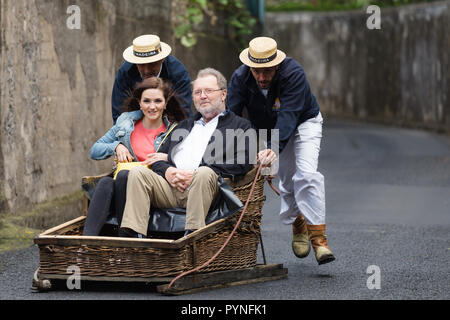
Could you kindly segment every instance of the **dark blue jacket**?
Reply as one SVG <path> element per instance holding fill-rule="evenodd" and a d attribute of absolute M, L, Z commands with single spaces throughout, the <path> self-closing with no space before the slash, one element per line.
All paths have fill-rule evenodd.
<path fill-rule="evenodd" d="M 160 78 L 170 81 L 177 93 L 177 97 L 180 99 L 181 105 L 185 111 L 188 118 L 192 116 L 191 106 L 192 100 L 191 81 L 187 70 L 181 62 L 170 54 L 163 62 Z M 114 123 L 123 111 L 123 104 L 126 98 L 129 97 L 135 86 L 139 82 L 143 80 L 140 75 L 137 66 L 128 62 L 125 62 L 118 71 L 115 80 L 112 95 L 112 115 Z"/>
<path fill-rule="evenodd" d="M 256 128 L 261 129 L 279 129 L 279 148 L 280 154 L 283 149 L 299 124 L 309 119 L 317 116 L 319 112 L 319 106 L 314 95 L 312 93 L 304 71 L 300 64 L 291 58 L 287 57 L 280 65 L 274 77 L 268 92 L 267 99 L 261 92 L 248 66 L 244 65 L 240 67 L 233 73 L 228 87 L 227 104 L 228 108 L 236 114 L 241 115 L 244 108 L 246 108 L 249 119 Z M 270 140 L 270 130 L 268 136 Z"/>

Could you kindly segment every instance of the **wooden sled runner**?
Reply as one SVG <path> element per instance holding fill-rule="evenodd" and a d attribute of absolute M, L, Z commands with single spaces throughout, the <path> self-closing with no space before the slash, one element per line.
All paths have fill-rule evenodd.
<path fill-rule="evenodd" d="M 178 275 L 203 265 L 213 257 L 223 245 L 236 226 L 242 210 L 232 215 L 213 222 L 189 235 L 178 239 L 124 238 L 103 236 L 93 237 L 82 236 L 84 223 L 86 219 L 85 215 L 73 220 L 48 230 L 36 237 L 33 242 L 39 246 L 40 264 L 34 276 L 32 290 L 37 291 L 50 290 L 52 280 L 69 279 L 73 274 L 74 267 L 79 270 L 81 281 L 143 282 L 160 284 L 157 288 L 158 292 L 165 294 L 180 294 L 236 285 L 282 279 L 287 277 L 287 269 L 280 265 L 257 264 L 257 253 L 260 240 L 262 209 L 265 199 L 263 194 L 264 180 L 261 176 L 257 180 L 253 194 L 249 200 L 247 209 L 238 227 L 228 243 L 214 260 L 202 269 L 177 280 L 169 288 L 169 283 Z M 230 187 L 243 203 L 247 201 L 257 170 L 255 168 L 239 181 L 229 182 Z M 86 215 L 89 200 L 85 198 L 85 213 Z M 96 177 L 86 177 L 82 180 L 91 179 Z"/>

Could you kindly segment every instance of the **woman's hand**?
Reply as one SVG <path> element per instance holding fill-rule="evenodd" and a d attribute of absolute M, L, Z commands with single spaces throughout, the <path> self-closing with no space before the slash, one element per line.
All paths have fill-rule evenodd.
<path fill-rule="evenodd" d="M 148 155 L 146 160 L 141 163 L 146 166 L 154 164 L 155 162 L 162 161 L 168 161 L 168 155 L 164 153 L 153 153 Z"/>
<path fill-rule="evenodd" d="M 126 147 L 122 144 L 118 144 L 115 150 L 117 157 L 118 162 L 131 162 L 135 159 L 134 158 Z"/>

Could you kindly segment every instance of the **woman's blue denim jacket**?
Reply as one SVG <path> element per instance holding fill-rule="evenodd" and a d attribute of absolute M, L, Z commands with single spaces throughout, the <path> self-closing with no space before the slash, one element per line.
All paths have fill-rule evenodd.
<path fill-rule="evenodd" d="M 143 118 L 143 113 L 139 109 L 138 111 L 126 112 L 121 114 L 116 123 L 110 130 L 91 147 L 90 154 L 91 159 L 98 160 L 103 160 L 115 154 L 115 150 L 118 144 L 122 143 L 130 152 L 134 158 L 134 162 L 138 160 L 131 146 L 130 138 L 134 128 L 135 122 Z M 155 149 L 157 151 L 164 138 L 168 133 L 171 127 L 176 124 L 170 124 L 167 118 L 163 116 L 163 121 L 166 127 L 166 131 L 158 135 L 155 140 Z"/>

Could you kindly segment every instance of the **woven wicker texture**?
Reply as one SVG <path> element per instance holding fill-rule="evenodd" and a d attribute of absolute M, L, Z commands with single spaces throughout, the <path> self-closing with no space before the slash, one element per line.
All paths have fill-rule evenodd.
<path fill-rule="evenodd" d="M 65 239 L 66 245 L 55 245 L 53 241 L 39 243 L 40 261 L 39 274 L 67 275 L 67 268 L 74 265 L 79 267 L 82 276 L 142 278 L 174 276 L 202 264 L 215 254 L 225 241 L 234 227 L 241 212 L 240 211 L 226 219 L 220 228 L 210 228 L 206 225 L 205 230 L 213 230 L 194 242 L 188 242 L 180 248 L 151 248 L 143 246 L 133 247 L 119 247 L 114 240 L 109 240 L 103 246 L 82 236 L 82 225 L 76 223 L 65 228 L 63 233 L 53 233 L 56 235 L 73 236 L 73 244 L 70 239 Z M 256 266 L 257 253 L 261 221 L 261 213 L 265 198 L 263 194 L 264 180 L 261 176 L 257 182 L 253 195 L 249 203 L 247 211 L 238 229 L 227 246 L 217 258 L 201 272 L 242 269 Z M 245 184 L 235 183 L 230 183 L 233 190 L 244 204 L 247 200 L 252 183 L 249 178 L 256 173 L 252 170 L 244 180 Z"/>

